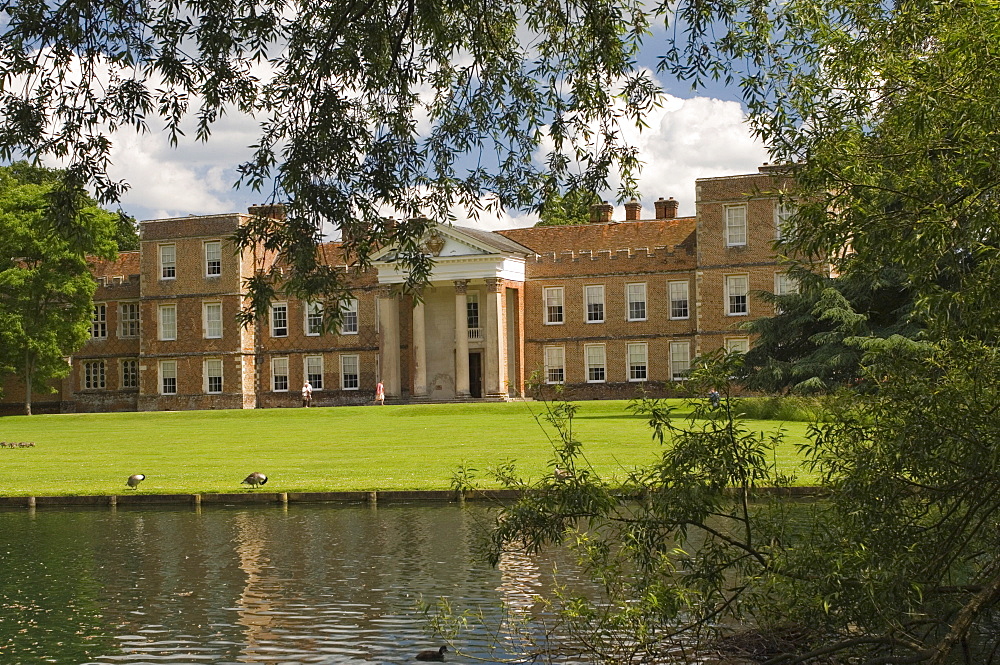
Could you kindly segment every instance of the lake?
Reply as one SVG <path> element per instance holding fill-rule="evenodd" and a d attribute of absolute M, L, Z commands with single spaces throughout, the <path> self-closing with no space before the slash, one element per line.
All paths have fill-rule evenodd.
<path fill-rule="evenodd" d="M 474 553 L 476 526 L 489 518 L 486 507 L 418 503 L 369 506 L 302 505 L 257 507 L 72 509 L 0 510 L 0 663 L 23 665 L 39 663 L 78 664 L 294 663 L 408 662 L 418 651 L 445 643 L 429 633 L 428 618 L 419 605 L 445 598 L 457 608 L 484 612 L 486 625 L 473 624 L 457 639 L 462 654 L 447 654 L 448 662 L 491 662 L 524 656 L 524 645 L 513 639 L 502 639 L 499 652 L 491 652 L 489 629 L 509 627 L 510 617 L 539 610 L 532 596 L 548 587 L 552 557 L 507 556 L 497 570 L 479 561 Z"/>

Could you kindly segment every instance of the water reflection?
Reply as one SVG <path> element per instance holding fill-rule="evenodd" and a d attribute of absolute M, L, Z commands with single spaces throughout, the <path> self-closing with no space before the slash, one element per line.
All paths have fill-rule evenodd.
<path fill-rule="evenodd" d="M 404 662 L 434 642 L 417 602 L 445 597 L 459 607 L 481 610 L 494 629 L 510 616 L 535 611 L 535 595 L 543 591 L 551 561 L 507 555 L 497 571 L 478 561 L 473 555 L 476 522 L 485 518 L 482 508 L 426 505 L 384 505 L 376 509 L 365 507 L 295 506 L 291 508 L 214 508 L 203 510 L 43 510 L 0 514 L 0 663 L 290 663 Z M 460 647 L 473 656 L 489 659 L 515 656 L 521 647 L 512 642 L 498 657 L 490 652 L 490 625 L 464 633 Z M 456 655 L 451 662 L 475 662 Z"/>

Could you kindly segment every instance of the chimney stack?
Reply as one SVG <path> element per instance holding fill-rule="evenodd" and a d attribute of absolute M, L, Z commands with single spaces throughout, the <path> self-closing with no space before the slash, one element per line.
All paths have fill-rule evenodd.
<path fill-rule="evenodd" d="M 283 221 L 286 217 L 284 205 L 281 203 L 276 203 L 272 204 L 268 204 L 252 205 L 248 207 L 248 213 L 253 216 L 268 218 L 277 221 Z"/>
<path fill-rule="evenodd" d="M 636 221 L 640 219 L 641 214 L 641 205 L 638 200 L 633 197 L 629 202 L 625 204 L 626 221 Z"/>
<path fill-rule="evenodd" d="M 606 201 L 601 202 L 603 203 L 592 205 L 590 209 L 590 219 L 591 223 L 611 223 L 614 207 Z"/>
<path fill-rule="evenodd" d="M 672 197 L 666 200 L 661 197 L 655 202 L 655 218 L 659 220 L 666 219 L 673 219 L 677 217 L 677 213 L 679 202 Z"/>

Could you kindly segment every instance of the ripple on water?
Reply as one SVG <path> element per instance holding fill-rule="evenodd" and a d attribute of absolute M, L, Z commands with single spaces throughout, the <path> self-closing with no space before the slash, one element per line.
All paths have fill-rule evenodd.
<path fill-rule="evenodd" d="M 503 603 L 520 614 L 534 611 L 534 596 L 546 587 L 545 563 L 529 557 L 510 558 L 497 571 L 481 564 L 472 555 L 474 508 L 389 506 L 371 509 L 297 506 L 287 512 L 266 508 L 193 512 L 144 510 L 92 511 L 38 511 L 30 521 L 21 513 L 0 513 L 0 533 L 7 534 L 0 597 L 8 607 L 43 608 L 44 612 L 31 612 L 30 637 L 0 638 L 3 663 L 158 664 L 322 663 L 336 665 L 357 662 L 397 663 L 410 660 L 417 651 L 441 644 L 428 633 L 427 617 L 418 605 L 445 597 L 457 610 L 482 609 L 495 628 L 504 622 Z M 474 625 L 457 645 L 468 654 L 491 661 L 491 633 Z M 449 662 L 475 662 L 455 653 Z M 50 575 L 53 569 L 71 574 Z"/>

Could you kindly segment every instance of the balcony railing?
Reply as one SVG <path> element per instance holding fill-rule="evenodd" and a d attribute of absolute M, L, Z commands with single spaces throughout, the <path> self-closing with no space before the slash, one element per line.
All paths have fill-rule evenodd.
<path fill-rule="evenodd" d="M 480 341 L 483 339 L 482 328 L 468 328 L 468 339 L 471 341 Z"/>

